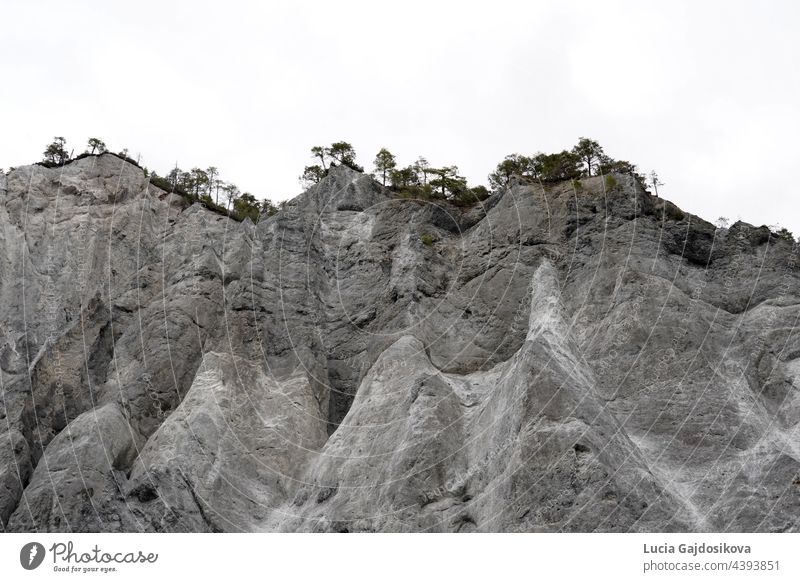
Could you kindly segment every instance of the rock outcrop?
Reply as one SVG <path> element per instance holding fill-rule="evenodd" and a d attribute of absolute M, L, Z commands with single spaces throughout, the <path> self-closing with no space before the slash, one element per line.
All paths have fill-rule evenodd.
<path fill-rule="evenodd" d="M 258 225 L 237 222 L 150 185 L 142 170 L 109 153 L 50 169 L 29 165 L 0 176 L 0 526 L 12 531 L 800 531 L 800 276 L 797 245 L 742 222 L 721 230 L 646 192 L 626 176 L 553 185 L 513 184 L 474 209 L 459 209 L 442 202 L 400 199 L 363 174 L 341 167 Z"/>

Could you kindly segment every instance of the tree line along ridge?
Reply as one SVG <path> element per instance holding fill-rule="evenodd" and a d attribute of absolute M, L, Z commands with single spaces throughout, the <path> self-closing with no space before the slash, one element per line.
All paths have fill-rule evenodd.
<path fill-rule="evenodd" d="M 582 136 L 574 147 L 554 153 L 539 153 L 529 156 L 516 153 L 505 156 L 488 176 L 488 185 L 470 185 L 457 166 L 434 166 L 422 155 L 409 165 L 401 166 L 396 157 L 386 148 L 380 148 L 373 161 L 372 178 L 400 198 L 443 201 L 458 207 L 472 207 L 507 187 L 514 180 L 531 183 L 548 184 L 572 181 L 578 186 L 581 178 L 604 175 L 606 188 L 613 189 L 616 185 L 614 174 L 630 175 L 644 189 L 658 194 L 658 187 L 663 185 L 656 171 L 649 172 L 645 177 L 632 162 L 611 158 L 597 141 Z M 249 192 L 242 192 L 234 182 L 222 180 L 218 167 L 182 169 L 177 165 L 163 176 L 141 165 L 130 157 L 127 148 L 114 154 L 143 170 L 150 183 L 164 190 L 184 197 L 190 202 L 198 202 L 213 211 L 241 221 L 249 217 L 255 224 L 263 217 L 275 215 L 282 203 L 277 204 L 266 198 L 259 200 Z M 314 163 L 305 167 L 298 179 L 306 189 L 319 183 L 333 167 L 341 165 L 366 174 L 364 167 L 358 164 L 354 147 L 349 142 L 339 141 L 326 146 L 313 146 L 309 153 Z M 55 137 L 44 151 L 40 164 L 51 169 L 85 157 L 109 152 L 105 142 L 98 138 L 89 138 L 84 152 L 75 157 L 68 151 L 65 137 Z M 777 225 L 772 228 L 780 238 L 794 240 L 793 233 Z M 716 222 L 718 227 L 725 228 L 727 219 L 721 216 Z"/>

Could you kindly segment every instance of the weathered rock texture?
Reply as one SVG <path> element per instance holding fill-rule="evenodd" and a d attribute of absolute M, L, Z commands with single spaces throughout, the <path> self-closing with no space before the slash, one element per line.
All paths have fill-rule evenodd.
<path fill-rule="evenodd" d="M 515 184 L 480 208 L 460 210 L 446 204 L 399 199 L 366 176 L 342 167 L 259 225 L 231 220 L 150 186 L 141 170 L 108 153 L 52 169 L 29 165 L 0 178 L 0 380 L 0 525 L 11 531 L 800 531 L 800 338 L 796 330 L 800 308 L 797 247 L 742 222 L 721 230 L 643 191 L 622 175 L 614 188 L 600 177 L 549 187 Z"/>

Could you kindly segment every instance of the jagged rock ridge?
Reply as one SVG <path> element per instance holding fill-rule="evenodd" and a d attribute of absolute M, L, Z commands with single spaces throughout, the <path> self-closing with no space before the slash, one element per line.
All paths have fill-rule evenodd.
<path fill-rule="evenodd" d="M 553 186 L 514 184 L 479 208 L 459 210 L 442 203 L 398 199 L 367 176 L 342 167 L 260 224 L 238 223 L 150 186 L 141 170 L 108 153 L 52 169 L 28 165 L 0 178 L 0 265 L 2 328 L 0 339 L 0 525 L 14 531 L 798 531 L 800 340 L 795 330 L 800 309 L 796 246 L 741 222 L 723 231 L 644 192 L 622 175 L 612 191 L 600 177 Z"/>

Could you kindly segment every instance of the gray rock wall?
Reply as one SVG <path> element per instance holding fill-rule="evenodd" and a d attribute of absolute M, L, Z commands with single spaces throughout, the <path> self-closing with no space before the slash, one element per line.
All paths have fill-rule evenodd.
<path fill-rule="evenodd" d="M 515 184 L 477 209 L 461 210 L 443 203 L 398 199 L 367 176 L 342 167 L 258 225 L 235 222 L 149 185 L 141 170 L 108 153 L 52 169 L 29 165 L 0 178 L 0 523 L 6 531 L 797 531 L 800 527 L 799 439 L 800 339 L 796 330 L 800 308 L 797 247 L 742 222 L 723 231 L 643 191 L 622 175 L 610 192 L 601 177 L 553 186 Z"/>

